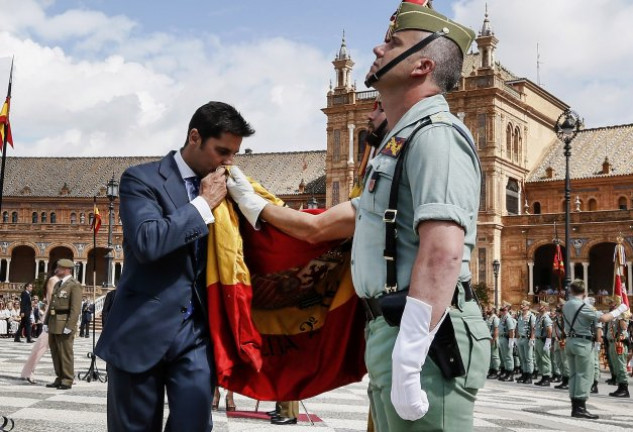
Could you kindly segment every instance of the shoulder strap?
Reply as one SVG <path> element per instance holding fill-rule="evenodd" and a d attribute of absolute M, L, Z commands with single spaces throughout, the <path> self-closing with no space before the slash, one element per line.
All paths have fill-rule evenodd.
<path fill-rule="evenodd" d="M 572 334 L 574 331 L 574 325 L 578 317 L 580 312 L 583 308 L 585 305 L 585 303 L 583 302 L 578 310 L 576 311 L 571 323 L 570 323 L 565 317 L 563 313 L 563 319 L 570 325 L 570 329 L 569 333 Z"/>
<path fill-rule="evenodd" d="M 404 143 L 398 157 L 393 177 L 390 191 L 389 204 L 383 215 L 383 222 L 385 222 L 385 242 L 384 257 L 386 261 L 386 276 L 385 293 L 391 293 L 398 291 L 397 280 L 397 269 L 396 265 L 397 255 L 396 247 L 397 243 L 397 227 L 396 223 L 399 183 L 402 173 L 405 156 L 410 143 L 419 130 L 433 123 L 431 116 L 425 116 L 420 121 Z M 466 140 L 473 150 L 481 172 L 481 166 L 474 142 L 470 138 L 468 134 L 459 126 L 451 122 L 451 126 Z"/>

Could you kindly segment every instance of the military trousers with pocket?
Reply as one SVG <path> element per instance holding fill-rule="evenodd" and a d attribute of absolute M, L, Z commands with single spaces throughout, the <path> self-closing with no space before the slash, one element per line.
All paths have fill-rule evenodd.
<path fill-rule="evenodd" d="M 490 334 L 479 308 L 475 302 L 465 302 L 461 311 L 452 307 L 450 314 L 466 375 L 448 379 L 444 378 L 440 370 L 428 355 L 420 375 L 420 386 L 427 394 L 430 409 L 423 418 L 416 421 L 407 421 L 399 417 L 391 402 L 392 365 L 391 361 L 393 348 L 400 328 L 388 326 L 383 317 L 379 317 L 369 322 L 366 331 L 367 340 L 365 358 L 370 380 L 368 392 L 375 431 L 380 432 L 440 431 L 469 431 L 473 429 L 473 412 L 477 391 L 484 386 L 490 360 Z"/>
<path fill-rule="evenodd" d="M 590 389 L 593 383 L 594 377 L 594 363 L 593 341 L 579 338 L 567 338 L 565 350 L 567 357 L 570 372 L 569 381 L 569 394 L 571 399 L 588 400 Z"/>
<path fill-rule="evenodd" d="M 53 334 L 49 333 L 49 346 L 55 373 L 56 375 L 55 384 L 59 385 L 72 386 L 74 378 L 74 349 L 73 345 L 75 336 L 74 332 L 67 334 Z"/>
<path fill-rule="evenodd" d="M 623 349 L 621 354 L 617 354 L 616 342 L 610 339 L 609 344 L 609 348 L 612 360 L 613 368 L 611 373 L 616 376 L 616 384 L 628 384 L 627 369 L 627 365 L 628 349 L 625 342 L 623 345 Z"/>
<path fill-rule="evenodd" d="M 501 363 L 500 358 L 500 349 L 499 345 L 498 340 L 496 341 L 491 341 L 490 350 L 491 348 L 491 354 L 490 369 L 497 371 L 499 370 L 500 364 Z"/>
<path fill-rule="evenodd" d="M 545 342 L 539 339 L 538 338 L 535 345 L 537 369 L 542 376 L 552 376 L 551 360 L 550 349 L 544 349 Z"/>
<path fill-rule="evenodd" d="M 505 337 L 499 337 L 499 352 L 501 357 L 502 365 L 506 371 L 513 371 L 514 367 L 513 349 L 509 348 L 509 339 Z"/>
<path fill-rule="evenodd" d="M 560 347 L 559 341 L 552 341 L 552 359 L 553 373 L 557 375 L 561 375 L 569 378 L 569 370 L 567 360 L 564 349 Z"/>
<path fill-rule="evenodd" d="M 534 351 L 533 346 L 529 343 L 530 339 L 525 337 L 520 337 L 517 344 L 520 362 L 523 373 L 527 373 L 532 374 L 534 371 Z"/>

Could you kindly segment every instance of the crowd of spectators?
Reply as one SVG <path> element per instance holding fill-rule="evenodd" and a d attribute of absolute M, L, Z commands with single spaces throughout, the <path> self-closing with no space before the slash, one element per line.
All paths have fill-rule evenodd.
<path fill-rule="evenodd" d="M 20 314 L 20 299 L 17 297 L 13 298 L 9 297 L 0 297 L 0 337 L 14 337 L 19 327 L 21 319 Z M 32 301 L 32 309 L 30 322 L 32 327 L 31 333 L 33 337 L 38 337 L 42 331 L 44 303 L 40 301 L 37 296 L 33 296 Z"/>

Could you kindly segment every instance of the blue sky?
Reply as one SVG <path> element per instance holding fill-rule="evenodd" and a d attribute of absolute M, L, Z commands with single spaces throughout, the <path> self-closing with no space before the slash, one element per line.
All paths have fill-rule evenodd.
<path fill-rule="evenodd" d="M 16 64 L 11 116 L 16 144 L 12 154 L 33 156 L 160 155 L 182 144 L 188 120 L 195 108 L 209 100 L 221 100 L 234 104 L 258 131 L 242 145 L 258 152 L 325 149 L 325 117 L 322 113 L 329 81 L 335 78 L 331 61 L 338 50 L 343 30 L 354 62 L 353 78 L 361 91 L 364 76 L 373 59 L 372 48 L 383 38 L 389 18 L 399 2 L 390 0 L 255 1 L 181 0 L 3 0 L 0 27 L 0 91 L 8 73 L 8 58 L 15 54 Z M 434 7 L 449 16 L 479 31 L 487 2 L 491 22 L 499 42 L 497 59 L 517 75 L 536 81 L 536 45 L 541 46 L 541 85 L 577 110 L 591 127 L 633 123 L 633 84 L 629 78 L 633 65 L 633 2 L 629 0 L 435 0 Z"/>

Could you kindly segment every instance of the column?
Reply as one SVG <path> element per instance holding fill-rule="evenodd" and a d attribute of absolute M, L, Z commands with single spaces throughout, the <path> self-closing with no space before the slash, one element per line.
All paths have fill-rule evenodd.
<path fill-rule="evenodd" d="M 534 288 L 533 281 L 534 283 L 533 276 L 533 272 L 534 262 L 530 261 L 526 264 L 528 264 L 528 270 L 529 290 L 528 295 L 531 296 L 534 294 Z"/>
<path fill-rule="evenodd" d="M 587 262 L 582 262 L 583 270 L 583 279 L 585 286 L 585 295 L 588 295 L 588 273 L 589 263 Z"/>
<path fill-rule="evenodd" d="M 570 268 L 568 269 L 571 281 L 573 281 L 575 278 L 575 263 L 570 261 Z"/>
<path fill-rule="evenodd" d="M 87 262 L 85 261 L 80 261 L 82 273 L 82 282 L 81 280 L 82 285 L 85 285 L 86 275 L 86 268 Z"/>
<path fill-rule="evenodd" d="M 355 125 L 353 124 L 348 124 L 349 138 L 349 156 L 348 163 L 354 163 L 354 135 Z"/>
<path fill-rule="evenodd" d="M 628 275 L 627 276 L 627 285 L 628 283 L 627 290 L 627 294 L 629 295 L 633 295 L 633 261 L 629 261 L 627 264 Z"/>
<path fill-rule="evenodd" d="M 44 262 L 44 270 L 46 274 L 48 274 L 49 268 L 48 269 L 49 264 L 49 260 L 47 259 L 45 259 Z"/>
<path fill-rule="evenodd" d="M 111 273 L 110 271 L 111 280 L 108 281 L 108 287 L 112 287 L 114 286 L 115 272 L 115 263 L 114 259 L 112 259 L 111 266 Z"/>
<path fill-rule="evenodd" d="M 38 279 L 39 271 L 39 262 L 41 261 L 37 260 L 36 260 L 35 264 L 36 264 L 35 272 L 35 276 L 34 279 Z"/>
<path fill-rule="evenodd" d="M 10 282 L 10 276 L 9 278 L 10 268 L 11 258 L 7 258 L 7 263 L 6 278 L 5 282 Z"/>

